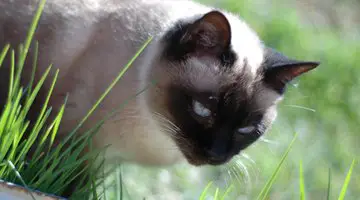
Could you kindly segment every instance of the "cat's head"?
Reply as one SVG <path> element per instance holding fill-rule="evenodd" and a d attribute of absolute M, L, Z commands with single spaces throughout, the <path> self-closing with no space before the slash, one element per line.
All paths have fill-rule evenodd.
<path fill-rule="evenodd" d="M 154 114 L 165 131 L 170 134 L 175 143 L 191 164 L 196 165 L 208 164 L 215 165 L 226 163 L 235 155 L 253 143 L 267 131 L 276 117 L 276 105 L 281 99 L 289 82 L 300 75 L 318 66 L 318 62 L 308 62 L 292 60 L 270 48 L 265 47 L 258 38 L 247 25 L 234 16 L 217 11 L 211 11 L 193 20 L 180 22 L 164 35 L 160 42 L 161 49 L 152 61 L 152 69 L 149 77 L 157 82 L 156 87 L 150 88 L 148 102 Z"/>

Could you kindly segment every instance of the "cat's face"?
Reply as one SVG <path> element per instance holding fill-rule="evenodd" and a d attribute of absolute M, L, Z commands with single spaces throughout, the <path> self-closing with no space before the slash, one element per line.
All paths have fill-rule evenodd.
<path fill-rule="evenodd" d="M 260 42 L 246 43 L 259 46 L 249 46 L 248 48 L 261 55 L 255 56 L 245 52 L 239 52 L 237 46 L 242 45 L 232 43 L 240 40 L 232 39 L 243 35 L 235 35 L 230 23 L 225 15 L 217 11 L 212 11 L 191 22 L 181 22 L 172 30 L 167 33 L 162 40 L 163 50 L 153 62 L 153 69 L 151 73 L 151 79 L 155 79 L 157 86 L 151 89 L 149 103 L 163 128 L 175 141 L 177 145 L 190 163 L 196 165 L 208 164 L 215 165 L 226 163 L 235 155 L 253 143 L 266 132 L 276 117 L 276 105 L 283 95 L 286 84 L 294 78 L 316 67 L 319 63 L 311 62 L 301 62 L 292 60 L 268 48 L 262 46 Z"/>

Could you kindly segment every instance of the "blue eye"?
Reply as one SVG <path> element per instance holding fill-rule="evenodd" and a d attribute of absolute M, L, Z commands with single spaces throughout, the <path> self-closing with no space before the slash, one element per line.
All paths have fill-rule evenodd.
<path fill-rule="evenodd" d="M 237 133 L 238 132 L 242 134 L 249 134 L 255 130 L 255 127 L 253 126 L 246 126 L 248 127 L 244 127 L 237 129 Z"/>
<path fill-rule="evenodd" d="M 198 116 L 203 117 L 208 117 L 212 114 L 211 113 L 210 109 L 206 108 L 204 105 L 199 102 L 194 100 L 193 103 L 193 108 L 194 114 L 195 112 Z"/>

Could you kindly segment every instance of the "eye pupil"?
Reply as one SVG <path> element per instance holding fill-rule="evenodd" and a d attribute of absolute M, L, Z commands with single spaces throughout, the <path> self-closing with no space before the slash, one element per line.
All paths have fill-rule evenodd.
<path fill-rule="evenodd" d="M 201 103 L 197 101 L 193 101 L 193 111 L 198 115 L 202 117 L 209 117 L 211 115 L 211 111 L 202 104 Z"/>

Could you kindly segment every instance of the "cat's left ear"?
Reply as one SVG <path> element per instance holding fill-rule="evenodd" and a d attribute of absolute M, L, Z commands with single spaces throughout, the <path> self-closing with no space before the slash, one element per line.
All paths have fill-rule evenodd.
<path fill-rule="evenodd" d="M 210 11 L 202 16 L 202 17 L 189 26 L 186 32 L 181 39 L 181 43 L 191 44 L 194 52 L 198 53 L 202 53 L 219 54 L 223 52 L 225 48 L 229 47 L 231 40 L 231 29 L 230 24 L 224 14 L 218 11 Z"/>
<path fill-rule="evenodd" d="M 265 50 L 265 54 L 264 69 L 265 67 L 264 76 L 264 80 L 266 84 L 267 84 L 279 93 L 283 93 L 285 88 L 288 83 L 297 77 L 315 68 L 320 64 L 319 62 L 305 61 L 300 61 L 291 59 L 272 49 L 269 48 Z"/>

